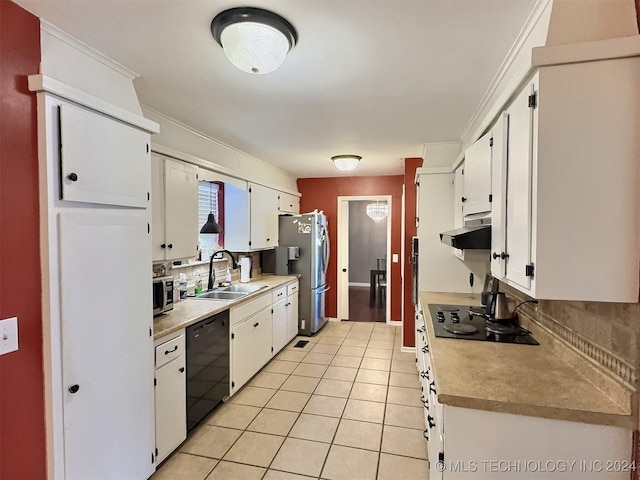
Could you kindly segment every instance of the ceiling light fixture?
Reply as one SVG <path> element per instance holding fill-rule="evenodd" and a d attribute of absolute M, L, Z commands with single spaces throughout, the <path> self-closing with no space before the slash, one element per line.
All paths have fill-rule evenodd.
<path fill-rule="evenodd" d="M 376 202 L 377 203 L 371 203 L 366 206 L 366 212 L 368 216 L 376 222 L 379 222 L 386 218 L 388 214 L 388 204 L 384 203 L 380 203 Z"/>
<path fill-rule="evenodd" d="M 274 71 L 281 66 L 290 50 L 296 45 L 298 38 L 296 30 L 287 20 L 272 12 L 262 9 L 251 7 L 241 7 L 226 10 L 216 15 L 211 24 L 211 29 L 213 37 L 222 47 L 227 57 L 236 67 L 245 72 L 256 74 L 266 74 Z"/>
<path fill-rule="evenodd" d="M 337 155 L 330 158 L 334 163 L 335 167 L 339 170 L 344 171 L 349 171 L 355 169 L 358 165 L 362 157 L 357 155 Z"/>

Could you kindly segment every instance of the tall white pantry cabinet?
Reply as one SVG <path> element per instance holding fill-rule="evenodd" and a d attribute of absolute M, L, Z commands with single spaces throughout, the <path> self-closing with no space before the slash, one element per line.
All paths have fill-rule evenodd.
<path fill-rule="evenodd" d="M 46 388 L 52 473 L 55 478 L 75 479 L 114 478 L 147 479 L 155 470 L 152 309 L 151 289 L 150 176 L 150 134 L 158 131 L 155 123 L 43 75 L 29 78 L 31 90 L 37 91 L 41 204 L 41 250 L 43 266 L 43 309 Z"/>

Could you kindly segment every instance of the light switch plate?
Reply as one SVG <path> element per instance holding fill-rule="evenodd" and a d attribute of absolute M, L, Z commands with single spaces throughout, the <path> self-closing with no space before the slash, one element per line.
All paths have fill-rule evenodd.
<path fill-rule="evenodd" d="M 2 355 L 18 350 L 18 328 L 17 317 L 11 317 L 11 318 L 0 320 L 0 355 Z"/>
<path fill-rule="evenodd" d="M 398 263 L 398 254 L 396 253 L 397 254 L 392 254 L 392 263 Z"/>

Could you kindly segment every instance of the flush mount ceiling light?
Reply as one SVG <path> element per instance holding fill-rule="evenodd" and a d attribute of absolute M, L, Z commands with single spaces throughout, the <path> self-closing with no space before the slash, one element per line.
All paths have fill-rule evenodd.
<path fill-rule="evenodd" d="M 371 203 L 366 206 L 366 212 L 368 216 L 376 222 L 379 222 L 386 218 L 388 214 L 388 205 L 385 203 L 381 203 L 375 202 L 377 203 Z"/>
<path fill-rule="evenodd" d="M 287 20 L 272 12 L 258 8 L 248 7 L 242 7 L 226 10 L 216 15 L 211 24 L 211 30 L 214 38 L 222 47 L 227 57 L 236 67 L 245 72 L 256 74 L 266 74 L 272 72 L 281 66 L 290 50 L 296 45 L 298 38 L 296 30 Z"/>
<path fill-rule="evenodd" d="M 337 155 L 330 158 L 334 163 L 335 167 L 339 170 L 344 171 L 349 171 L 355 169 L 362 157 L 357 155 Z"/>

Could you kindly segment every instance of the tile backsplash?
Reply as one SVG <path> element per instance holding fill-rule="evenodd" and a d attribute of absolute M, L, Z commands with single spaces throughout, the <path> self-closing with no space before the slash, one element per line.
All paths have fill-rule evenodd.
<path fill-rule="evenodd" d="M 183 272 L 187 277 L 187 290 L 188 294 L 193 294 L 196 282 L 201 279 L 203 290 L 207 288 L 208 279 L 209 261 L 192 263 L 180 265 L 174 265 L 169 261 L 165 266 L 167 275 L 172 275 L 177 289 L 180 275 Z M 231 267 L 231 263 L 228 257 L 224 256 L 223 258 L 214 260 L 215 283 L 223 282 L 226 276 L 227 267 Z M 253 278 L 261 274 L 260 257 L 259 252 L 233 252 L 238 261 L 243 257 L 247 256 L 251 257 L 252 265 L 251 274 Z M 240 281 L 240 269 L 231 269 L 232 284 Z"/>
<path fill-rule="evenodd" d="M 638 348 L 640 331 L 640 304 L 570 301 L 540 300 L 537 306 L 532 304 L 522 305 L 518 310 L 518 314 L 527 318 L 544 328 L 621 381 L 635 391 L 639 391 L 638 368 L 640 357 Z M 518 302 L 531 299 L 508 285 L 501 284 L 501 289 Z"/>

